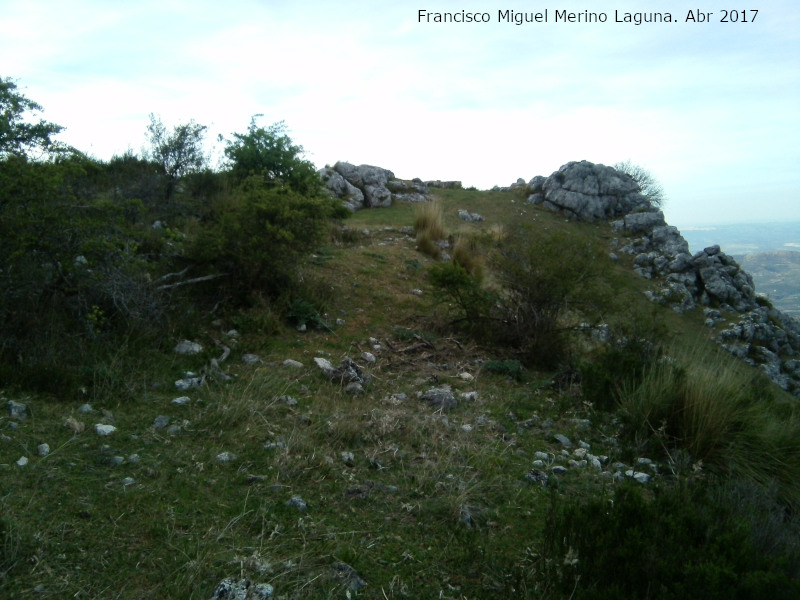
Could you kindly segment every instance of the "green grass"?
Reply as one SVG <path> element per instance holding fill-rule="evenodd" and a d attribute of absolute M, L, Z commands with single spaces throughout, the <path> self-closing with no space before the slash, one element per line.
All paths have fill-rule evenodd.
<path fill-rule="evenodd" d="M 426 272 L 436 261 L 416 249 L 417 241 L 400 230 L 414 224 L 416 205 L 402 204 L 387 209 L 358 211 L 346 224 L 358 237 L 332 232 L 330 241 L 299 267 L 308 303 L 320 310 L 331 328 L 299 333 L 274 304 L 254 302 L 249 311 L 200 319 L 192 337 L 208 348 L 201 357 L 176 357 L 169 350 L 181 333 L 168 334 L 161 350 L 143 349 L 132 359 L 122 351 L 96 363 L 95 387 L 62 389 L 61 398 L 4 390 L 0 406 L 13 399 L 31 405 L 30 416 L 13 429 L 6 409 L 0 415 L 0 594 L 9 598 L 208 598 L 220 580 L 231 576 L 274 585 L 277 598 L 472 598 L 569 598 L 546 577 L 545 535 L 552 494 L 565 502 L 607 497 L 620 485 L 610 465 L 662 448 L 661 419 L 646 402 L 662 407 L 669 370 L 650 371 L 643 387 L 629 390 L 628 423 L 647 443 L 626 437 L 616 416 L 585 402 L 579 387 L 550 370 L 531 368 L 515 379 L 518 358 L 508 349 L 484 347 L 448 329 L 437 315 Z M 701 314 L 680 315 L 649 302 L 641 293 L 650 283 L 632 274 L 628 258 L 623 256 L 606 273 L 618 302 L 606 318 L 616 328 L 634 318 L 653 321 L 629 332 L 653 331 L 655 322 L 672 333 L 671 354 L 690 356 L 682 409 L 667 409 L 683 429 L 672 438 L 698 442 L 685 448 L 704 460 L 703 477 L 724 477 L 728 466 L 739 476 L 787 487 L 799 480 L 795 404 L 770 386 L 737 396 L 734 389 L 754 374 L 705 340 Z M 577 244 L 609 242 L 614 237 L 608 224 L 577 224 L 527 204 L 514 194 L 444 190 L 436 193 L 445 230 L 464 236 L 495 235 L 522 218 L 552 234 L 565 234 Z M 609 457 L 601 471 L 575 467 L 560 475 L 552 473 L 548 489 L 525 479 L 540 451 L 568 464 L 554 433 L 589 444 L 592 453 Z M 198 371 L 220 352 L 212 341 L 233 327 L 241 334 L 224 366 L 233 382 L 178 393 L 172 383 L 186 370 Z M 347 355 L 357 360 L 373 378 L 364 395 L 351 396 L 321 375 L 312 362 L 319 355 L 336 364 Z M 418 399 L 418 393 L 449 384 L 460 404 L 445 413 Z M 119 430 L 106 439 L 92 431 L 101 416 L 76 413 L 85 401 L 112 413 Z M 351 591 L 334 567 L 337 561 L 352 565 L 368 586 Z M 182 426 L 177 436 L 152 427 L 159 414 Z M 457 218 L 458 207 L 482 214 L 487 221 L 468 224 Z M 575 334 L 575 353 L 593 352 L 596 344 Z M 264 363 L 247 367 L 239 361 L 244 352 L 258 352 Z M 665 457 L 657 485 L 675 483 Z M 304 513 L 285 504 L 296 494 L 308 503 Z M 83 422 L 87 429 L 77 434 L 64 425 L 67 418 Z M 174 406 L 170 400 L 185 394 L 192 399 L 188 406 Z M 375 353 L 378 362 L 370 366 L 360 358 L 363 351 Z M 47 457 L 38 457 L 36 447 L 45 441 L 52 449 Z M 237 455 L 229 464 L 216 460 L 222 451 Z M 299 369 L 281 365 L 287 357 L 305 364 Z M 30 460 L 24 468 L 14 464 L 23 455 Z M 281 400 L 285 395 L 297 399 L 296 407 Z M 114 456 L 125 457 L 122 465 L 112 466 Z"/>

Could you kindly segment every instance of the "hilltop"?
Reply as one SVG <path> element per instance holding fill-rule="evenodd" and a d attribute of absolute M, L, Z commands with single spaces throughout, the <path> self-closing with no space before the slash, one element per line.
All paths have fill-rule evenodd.
<path fill-rule="evenodd" d="M 384 204 L 330 219 L 322 236 L 290 266 L 301 285 L 281 301 L 243 291 L 246 304 L 220 309 L 242 281 L 211 288 L 213 301 L 185 300 L 187 318 L 156 343 L 129 339 L 91 366 L 89 385 L 65 377 L 55 391 L 11 386 L 3 390 L 0 591 L 14 598 L 316 598 L 637 597 L 657 581 L 660 597 L 791 597 L 800 589 L 796 508 L 800 499 L 800 427 L 798 408 L 798 326 L 756 293 L 751 277 L 717 246 L 691 255 L 685 241 L 626 175 L 583 161 L 501 191 L 483 191 L 397 180 L 389 170 L 370 170 L 362 196 L 338 182 L 349 202 Z M 167 226 L 147 230 L 178 253 L 212 221 L 173 213 Z M 393 201 L 392 194 L 413 194 L 416 201 Z M 218 284 L 212 279 L 171 289 Z M 385 177 L 386 194 L 371 177 Z"/>

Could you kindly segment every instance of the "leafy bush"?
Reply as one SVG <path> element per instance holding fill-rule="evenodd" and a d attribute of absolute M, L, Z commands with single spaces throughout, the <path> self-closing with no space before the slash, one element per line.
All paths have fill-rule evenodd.
<path fill-rule="evenodd" d="M 316 196 L 320 194 L 323 184 L 312 163 L 302 158 L 303 147 L 295 144 L 288 135 L 285 123 L 279 122 L 265 128 L 257 126 L 255 115 L 251 120 L 247 133 L 242 134 L 238 133 L 233 134 L 233 140 L 229 140 L 225 149 L 225 154 L 231 164 L 231 174 L 236 182 L 242 182 L 252 176 L 262 177 L 265 182 L 280 186 L 286 186 L 299 193 L 308 196 Z"/>
<path fill-rule="evenodd" d="M 713 495 L 706 484 L 655 488 L 652 499 L 630 483 L 616 489 L 613 499 L 573 500 L 559 500 L 554 496 L 544 534 L 544 553 L 548 575 L 564 595 L 579 599 L 616 599 L 641 598 L 664 599 L 696 598 L 796 598 L 800 592 L 800 581 L 797 577 L 798 561 L 795 546 L 778 546 L 765 553 L 754 534 L 763 512 L 772 510 L 771 506 L 760 506 L 756 513 L 742 514 L 727 496 Z"/>
<path fill-rule="evenodd" d="M 276 187 L 260 177 L 251 177 L 229 196 L 224 197 L 217 202 L 208 218 L 210 222 L 200 231 L 190 254 L 206 271 L 212 270 L 225 277 L 209 283 L 203 293 L 216 286 L 218 294 L 233 294 L 235 300 L 241 302 L 251 295 L 265 294 L 274 298 L 290 290 L 296 282 L 298 258 L 314 249 L 327 233 L 330 219 L 343 216 L 341 204 L 329 198 L 305 196 L 287 187 Z"/>

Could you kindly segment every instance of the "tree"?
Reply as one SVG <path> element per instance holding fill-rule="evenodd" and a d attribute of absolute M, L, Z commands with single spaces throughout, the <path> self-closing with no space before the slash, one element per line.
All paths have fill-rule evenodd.
<path fill-rule="evenodd" d="M 152 113 L 149 116 L 151 121 L 147 128 L 147 133 L 150 145 L 145 151 L 145 158 L 159 164 L 163 167 L 168 179 L 166 197 L 168 201 L 172 198 L 178 179 L 187 174 L 201 170 L 207 163 L 207 158 L 203 152 L 203 146 L 204 138 L 207 127 L 198 124 L 192 119 L 188 123 L 176 125 L 170 133 L 160 119 Z"/>
<path fill-rule="evenodd" d="M 629 160 L 613 164 L 614 168 L 630 176 L 639 184 L 642 194 L 650 201 L 653 206 L 662 207 L 666 199 L 665 193 L 662 185 L 650 172 L 639 165 L 634 164 Z"/>
<path fill-rule="evenodd" d="M 26 113 L 36 113 L 43 110 L 39 104 L 27 98 L 19 92 L 16 83 L 10 78 L 0 78 L 0 161 L 10 156 L 27 156 L 34 151 L 38 151 L 43 154 L 57 152 L 65 148 L 54 141 L 53 137 L 62 131 L 64 127 L 42 120 L 32 121 L 26 117 Z"/>
<path fill-rule="evenodd" d="M 286 185 L 295 191 L 308 196 L 315 196 L 322 190 L 322 183 L 313 164 L 301 157 L 304 151 L 303 146 L 295 145 L 288 135 L 285 123 L 281 121 L 265 128 L 257 125 L 256 118 L 261 114 L 252 117 L 247 134 L 233 133 L 233 140 L 228 140 L 224 153 L 231 162 L 231 172 L 234 178 L 240 182 L 252 175 L 262 176 L 267 183 Z"/>

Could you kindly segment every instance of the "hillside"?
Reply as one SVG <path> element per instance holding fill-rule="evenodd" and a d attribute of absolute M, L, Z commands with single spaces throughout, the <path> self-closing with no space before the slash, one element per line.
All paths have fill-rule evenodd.
<path fill-rule="evenodd" d="M 693 562 L 683 591 L 696 597 L 727 597 L 731 590 L 797 591 L 797 525 L 779 507 L 795 503 L 800 466 L 796 400 L 715 343 L 702 310 L 676 311 L 644 295 L 656 282 L 636 274 L 634 256 L 616 250 L 619 236 L 608 221 L 572 221 L 540 205 L 526 203 L 527 193 L 433 190 L 447 236 L 494 240 L 523 222 L 529 238 L 592 249 L 584 258 L 595 263 L 594 290 L 603 325 L 612 332 L 611 342 L 596 322 L 579 328 L 575 322 L 597 312 L 577 303 L 559 317 L 569 328 L 570 349 L 563 362 L 547 368 L 529 364 L 525 369 L 515 348 L 482 341 L 475 331 L 453 326 L 456 306 L 435 287 L 428 273 L 441 262 L 420 251 L 413 231 L 420 204 L 396 203 L 377 210 L 358 210 L 299 264 L 305 303 L 294 303 L 291 322 L 268 307 L 196 317 L 192 340 L 202 346 L 198 354 L 177 354 L 175 336 L 131 362 L 121 359 L 107 370 L 96 369 L 91 389 L 68 389 L 60 397 L 6 389 L 0 421 L 1 524 L 0 590 L 5 598 L 587 598 L 606 576 L 616 578 L 619 597 L 634 597 L 640 581 L 629 560 L 674 552 Z M 640 400 L 647 381 L 662 390 L 711 383 L 680 410 L 661 414 Z M 675 421 L 705 398 L 716 412 L 706 426 Z M 568 254 L 568 246 L 540 246 L 542 262 Z M 569 523 L 598 523 L 600 528 L 584 538 L 569 529 Z M 317 365 L 324 358 L 337 368 L 349 357 L 357 363 L 332 375 Z M 116 367 L 134 379 L 124 395 L 115 384 Z M 713 542 L 694 547 L 690 532 L 700 526 Z M 653 557 L 650 578 L 675 576 Z M 741 419 L 769 422 L 770 434 L 741 425 Z M 789 566 L 767 575 L 763 556 Z M 705 553 L 721 565 L 715 579 L 710 566 L 693 553 Z M 226 383 L 209 375 L 213 363 L 231 378 Z M 459 219 L 459 209 L 484 216 L 483 222 Z M 623 361 L 645 381 L 628 380 Z M 580 570 L 595 562 L 607 575 Z M 500 281 L 488 268 L 486 290 Z M 741 557 L 729 557 L 726 547 L 743 547 Z M 750 436 L 743 448 L 736 432 Z"/>

